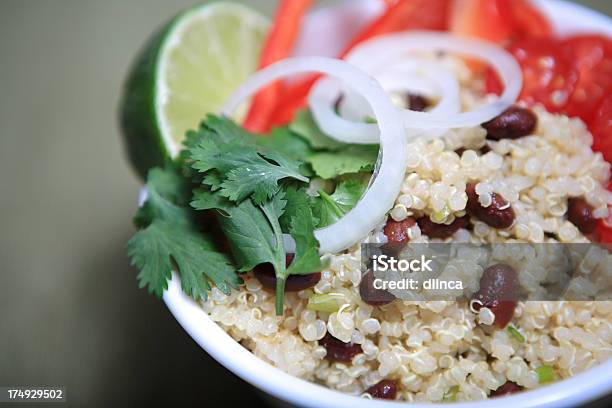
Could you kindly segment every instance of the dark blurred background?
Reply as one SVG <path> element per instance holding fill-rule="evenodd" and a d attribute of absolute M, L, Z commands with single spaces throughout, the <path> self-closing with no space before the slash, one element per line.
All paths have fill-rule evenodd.
<path fill-rule="evenodd" d="M 0 289 L 0 386 L 33 385 L 67 386 L 70 406 L 142 405 L 151 403 L 184 406 L 263 406 L 270 402 L 215 362 L 190 339 L 159 300 L 136 288 L 136 271 L 128 266 L 124 246 L 133 232 L 131 221 L 140 183 L 126 162 L 116 119 L 116 108 L 124 75 L 134 55 L 153 29 L 178 11 L 196 2 L 188 0 L 0 0 Z M 611 14 L 612 3 L 607 0 L 580 1 Z M 275 0 L 244 1 L 270 14 Z"/>

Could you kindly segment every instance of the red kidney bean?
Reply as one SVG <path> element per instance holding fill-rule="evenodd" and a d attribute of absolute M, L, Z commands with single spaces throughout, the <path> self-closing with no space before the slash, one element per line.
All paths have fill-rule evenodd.
<path fill-rule="evenodd" d="M 345 343 L 328 333 L 318 342 L 328 351 L 325 358 L 332 361 L 350 362 L 355 356 L 363 352 L 360 345 L 351 342 Z"/>
<path fill-rule="evenodd" d="M 469 224 L 469 217 L 467 216 L 456 218 L 452 223 L 448 225 L 444 224 L 438 224 L 433 222 L 429 217 L 425 216 L 426 217 L 419 218 L 417 222 L 421 230 L 421 233 L 431 238 L 437 238 L 444 239 L 452 236 L 455 232 L 461 228 L 466 228 Z"/>
<path fill-rule="evenodd" d="M 285 292 L 295 292 L 315 286 L 319 281 L 322 273 L 318 272 L 304 275 L 290 275 L 287 279 L 285 285 Z M 274 269 L 272 265 L 268 263 L 264 264 L 260 264 L 254 268 L 254 275 L 260 282 L 265 289 L 273 292 L 276 288 L 276 277 Z M 286 254 L 286 265 L 289 266 L 293 259 L 293 254 Z"/>
<path fill-rule="evenodd" d="M 387 304 L 395 300 L 395 296 L 387 291 L 386 290 L 378 289 L 374 288 L 373 282 L 375 277 L 372 271 L 367 271 L 362 277 L 359 287 L 359 292 L 361 297 L 364 302 L 373 306 L 379 306 Z"/>
<path fill-rule="evenodd" d="M 480 289 L 475 295 L 473 299 L 480 301 L 482 306 L 474 302 L 474 307 L 477 311 L 482 307 L 488 307 L 495 315 L 495 325 L 500 328 L 503 328 L 512 320 L 518 299 L 519 289 L 519 281 L 517 272 L 511 267 L 505 264 L 496 264 L 489 267 L 484 271 L 480 281 Z"/>
<path fill-rule="evenodd" d="M 537 123 L 537 117 L 531 110 L 522 108 L 516 106 L 512 106 L 496 117 L 481 126 L 487 130 L 487 139 L 493 140 L 510 139 L 515 139 L 532 134 L 536 127 Z"/>
<path fill-rule="evenodd" d="M 382 399 L 395 400 L 397 393 L 397 382 L 393 380 L 389 380 L 385 379 L 375 384 L 367 389 L 366 392 L 374 398 Z"/>
<path fill-rule="evenodd" d="M 394 221 L 393 219 L 389 218 L 386 224 L 383 231 L 388 240 L 388 241 L 384 248 L 391 250 L 396 251 L 404 247 L 409 241 L 408 230 L 415 225 L 415 219 L 408 217 L 402 221 Z"/>
<path fill-rule="evenodd" d="M 569 198 L 568 203 L 567 218 L 572 223 L 582 232 L 586 234 L 591 233 L 594 231 L 597 225 L 597 220 L 594 218 L 592 213 L 593 209 L 582 197 L 578 198 Z"/>
<path fill-rule="evenodd" d="M 515 214 L 513 209 L 503 197 L 497 193 L 492 193 L 492 199 L 491 203 L 488 207 L 484 207 L 479 203 L 477 194 L 475 190 L 476 184 L 474 183 L 468 183 L 466 189 L 467 197 L 468 195 L 467 209 L 469 213 L 493 228 L 503 229 L 508 228 L 514 223 L 515 218 Z"/>
<path fill-rule="evenodd" d="M 523 390 L 523 387 L 522 387 L 515 383 L 511 381 L 508 381 L 502 385 L 498 388 L 490 393 L 490 397 L 497 397 L 505 395 L 512 394 L 519 392 Z"/>
<path fill-rule="evenodd" d="M 414 111 L 418 111 L 420 112 L 424 111 L 429 107 L 429 103 L 427 99 L 421 95 L 408 93 L 406 96 L 406 101 L 408 106 L 410 110 Z"/>

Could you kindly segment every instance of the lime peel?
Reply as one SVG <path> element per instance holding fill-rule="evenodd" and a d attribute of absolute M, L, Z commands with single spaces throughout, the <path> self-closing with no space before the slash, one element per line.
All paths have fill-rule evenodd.
<path fill-rule="evenodd" d="M 187 130 L 197 128 L 200 120 L 208 113 L 217 113 L 233 91 L 256 70 L 260 50 L 269 26 L 269 20 L 258 12 L 244 5 L 231 2 L 217 2 L 195 6 L 180 13 L 150 37 L 134 63 L 126 81 L 120 106 L 120 123 L 131 163 L 143 179 L 149 169 L 174 159 L 179 153 Z"/>

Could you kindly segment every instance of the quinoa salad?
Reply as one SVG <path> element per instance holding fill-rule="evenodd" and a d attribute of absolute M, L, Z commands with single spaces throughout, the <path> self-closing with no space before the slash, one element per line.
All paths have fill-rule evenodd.
<path fill-rule="evenodd" d="M 500 397 L 566 379 L 612 358 L 612 258 L 605 244 L 612 242 L 612 194 L 609 190 L 612 134 L 611 84 L 612 40 L 604 36 L 556 38 L 544 16 L 528 1 L 520 1 L 492 16 L 475 2 L 432 1 L 426 18 L 407 6 L 416 0 L 393 1 L 350 43 L 341 60 L 316 57 L 289 58 L 291 49 L 277 44 L 279 36 L 298 38 L 286 25 L 299 25 L 311 2 L 281 2 L 267 38 L 263 41 L 257 73 L 232 93 L 218 115 L 209 115 L 187 131 L 179 155 L 147 173 L 147 196 L 134 221 L 139 230 L 128 244 L 128 256 L 139 271 L 140 286 L 161 297 L 173 270 L 180 276 L 182 287 L 220 327 L 254 355 L 289 374 L 352 395 L 410 402 L 458 402 Z M 551 264 L 538 269 L 536 255 L 492 265 L 456 260 L 453 272 L 464 285 L 451 298 L 419 294 L 407 299 L 400 291 L 378 287 L 362 253 L 367 246 L 406 255 L 410 245 L 453 244 L 515 244 L 588 245 L 580 274 L 569 277 L 565 295 L 551 301 L 541 295 L 552 278 Z M 390 17 L 410 12 L 419 24 L 388 26 Z M 527 10 L 536 14 L 538 24 L 514 18 Z M 452 12 L 435 19 L 436 7 L 452 3 Z M 498 18 L 490 27 L 474 28 L 479 18 Z M 233 113 L 246 99 L 251 103 L 239 120 Z M 300 76 L 281 86 L 284 76 Z M 603 50 L 595 62 L 592 49 Z M 536 296 L 519 298 L 518 292 Z"/>
<path fill-rule="evenodd" d="M 442 301 L 420 302 L 395 301 L 384 306 L 371 306 L 360 298 L 361 271 L 360 248 L 356 246 L 331 256 L 329 264 L 314 287 L 286 295 L 287 308 L 282 319 L 274 315 L 275 296 L 250 272 L 243 287 L 228 296 L 213 288 L 210 300 L 201 304 L 204 310 L 233 337 L 257 356 L 291 374 L 345 392 L 370 397 L 366 390 L 385 380 L 395 380 L 398 399 L 409 401 L 442 401 L 452 393 L 457 400 L 484 399 L 509 382 L 527 390 L 540 386 L 537 368 L 551 366 L 559 379 L 567 378 L 606 360 L 612 355 L 612 302 L 520 302 L 514 311 L 513 325 L 521 329 L 524 343 L 517 341 L 509 331 L 494 326 L 494 317 L 483 311 L 474 314 L 467 303 Z M 516 219 L 510 229 L 494 229 L 476 218 L 457 229 L 446 240 L 486 242 L 584 242 L 589 239 L 567 217 L 568 201 L 581 196 L 592 208 L 593 219 L 607 217 L 609 194 L 604 186 L 609 176 L 609 165 L 600 154 L 591 151 L 592 138 L 582 120 L 549 113 L 539 105 L 530 110 L 537 118 L 537 126 L 532 133 L 517 140 L 487 141 L 487 131 L 482 126 L 452 130 L 432 142 L 417 141 L 409 145 L 410 156 L 401 192 L 389 214 L 388 223 L 409 226 L 405 231 L 411 242 L 427 242 L 441 239 L 428 236 L 415 220 L 436 218 L 442 210 L 449 209 L 449 214 L 436 219 L 435 224 L 452 225 L 465 216 L 468 199 L 465 189 L 466 183 L 474 183 L 480 201 L 490 200 L 491 193 L 498 193 L 515 211 Z M 456 72 L 462 79 L 464 106 L 468 107 L 486 98 L 480 82 L 471 78 L 464 64 L 453 59 Z M 306 308 L 313 294 L 341 293 L 351 300 L 334 313 L 317 312 Z M 373 242 L 386 242 L 384 222 L 367 238 Z M 341 357 L 339 362 L 326 359 L 330 347 Z M 335 338 L 351 346 L 336 345 Z"/>

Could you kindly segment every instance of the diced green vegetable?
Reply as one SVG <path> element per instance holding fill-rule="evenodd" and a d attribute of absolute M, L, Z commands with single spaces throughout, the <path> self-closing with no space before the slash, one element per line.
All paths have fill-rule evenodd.
<path fill-rule="evenodd" d="M 448 206 L 444 206 L 442 210 L 435 212 L 430 216 L 430 219 L 435 223 L 442 223 L 448 216 L 451 212 Z"/>
<path fill-rule="evenodd" d="M 443 397 L 442 401 L 445 402 L 456 402 L 457 400 L 457 394 L 459 393 L 460 389 L 459 385 L 454 385 L 447 390 Z"/>
<path fill-rule="evenodd" d="M 343 304 L 349 303 L 349 299 L 343 293 L 331 292 L 332 293 L 319 294 L 315 294 L 310 297 L 307 305 L 307 309 L 317 311 L 326 312 L 330 313 L 337 312 Z"/>
<path fill-rule="evenodd" d="M 538 376 L 538 380 L 540 384 L 548 383 L 553 381 L 556 379 L 556 375 L 553 367 L 544 365 L 544 366 L 539 367 L 535 370 Z"/>
<path fill-rule="evenodd" d="M 516 340 L 521 343 L 525 343 L 526 339 L 525 338 L 516 328 L 511 325 L 510 324 L 507 328 L 507 330 L 512 337 Z"/>

